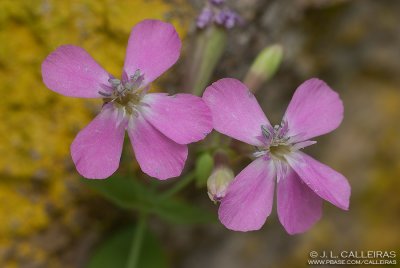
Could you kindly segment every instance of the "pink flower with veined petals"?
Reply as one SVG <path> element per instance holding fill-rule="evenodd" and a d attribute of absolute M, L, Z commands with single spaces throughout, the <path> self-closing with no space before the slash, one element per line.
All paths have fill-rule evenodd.
<path fill-rule="evenodd" d="M 212 121 L 210 112 L 207 106 L 201 98 L 187 94 L 179 94 L 172 96 L 162 93 L 147 93 L 150 83 L 173 65 L 177 60 L 180 53 L 181 43 L 177 33 L 171 24 L 155 20 L 144 20 L 133 28 L 130 36 L 121 80 L 115 78 L 107 72 L 82 48 L 70 45 L 61 46 L 51 53 L 42 64 L 42 74 L 44 83 L 49 89 L 66 96 L 88 98 L 103 98 L 105 102 L 101 112 L 91 123 L 78 134 L 71 146 L 71 155 L 79 173 L 86 178 L 100 179 L 108 177 L 116 171 L 119 165 L 125 132 L 127 130 L 137 160 L 141 168 L 146 174 L 159 179 L 165 179 L 180 176 L 188 153 L 187 144 L 201 140 L 212 130 Z"/>
<path fill-rule="evenodd" d="M 260 229 L 271 212 L 273 200 L 275 177 L 277 178 L 277 207 L 279 220 L 288 233 L 292 234 L 304 232 L 320 219 L 322 212 L 322 198 L 342 209 L 347 210 L 349 206 L 350 186 L 344 176 L 299 150 L 316 142 L 309 139 L 332 131 L 338 127 L 343 118 L 343 105 L 337 93 L 330 89 L 328 85 L 319 79 L 311 79 L 303 83 L 296 91 L 287 109 L 281 124 L 273 127 L 269 122 L 254 96 L 239 80 L 226 78 L 216 82 L 207 88 L 203 96 L 212 113 L 214 128 L 219 132 L 246 143 L 256 146 L 255 160 L 239 173 L 228 188 L 226 196 L 222 200 L 219 210 L 219 219 L 227 228 L 238 231 L 248 231 Z"/>

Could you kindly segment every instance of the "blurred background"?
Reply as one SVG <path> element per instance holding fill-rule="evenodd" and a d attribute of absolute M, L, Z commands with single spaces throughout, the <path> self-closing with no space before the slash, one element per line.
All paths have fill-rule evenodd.
<path fill-rule="evenodd" d="M 147 247 L 145 253 L 151 257 L 159 251 L 168 266 L 185 268 L 216 267 L 222 268 L 305 267 L 311 250 L 396 250 L 400 255 L 400 141 L 400 2 L 393 0 L 374 1 L 318 0 L 247 0 L 227 2 L 245 19 L 246 24 L 229 32 L 227 48 L 213 76 L 213 81 L 225 77 L 243 78 L 255 57 L 267 44 L 281 43 L 285 51 L 283 64 L 275 76 L 258 91 L 256 96 L 272 123 L 278 124 L 293 93 L 300 83 L 311 77 L 320 77 L 339 93 L 345 104 L 345 116 L 342 125 L 334 132 L 317 139 L 318 143 L 305 151 L 345 175 L 352 186 L 350 210 L 346 213 L 325 202 L 323 218 L 309 232 L 290 237 L 279 223 L 274 210 L 261 231 L 248 233 L 231 232 L 218 223 L 199 224 L 169 223 L 152 216 L 148 228 L 158 242 Z M 156 88 L 172 92 L 182 91 L 182 78 L 185 74 L 185 58 L 192 57 L 191 38 L 195 35 L 193 22 L 203 5 L 203 1 L 163 0 L 93 0 L 71 1 L 41 0 L 1 0 L 0 5 L 0 86 L 2 94 L 0 110 L 0 267 L 85 267 L 98 248 L 111 234 L 136 220 L 135 213 L 121 209 L 85 184 L 76 171 L 69 154 L 69 147 L 77 132 L 89 122 L 101 107 L 101 101 L 67 98 L 48 90 L 42 83 L 40 65 L 44 58 L 60 44 L 74 44 L 83 47 L 108 71 L 118 77 L 121 73 L 126 45 L 131 27 L 145 18 L 163 19 L 173 23 L 183 40 L 184 48 L 180 61 L 155 84 Z M 192 184 L 178 194 L 178 199 L 185 199 L 216 216 L 217 208 L 208 198 L 206 189 Z M 130 146 L 125 146 L 129 167 L 120 171 L 135 174 L 147 183 L 148 178 L 142 175 L 133 158 Z M 236 173 L 251 160 L 245 160 L 233 168 Z M 190 168 L 196 158 L 193 154 L 186 165 Z M 173 186 L 176 180 L 158 187 Z"/>

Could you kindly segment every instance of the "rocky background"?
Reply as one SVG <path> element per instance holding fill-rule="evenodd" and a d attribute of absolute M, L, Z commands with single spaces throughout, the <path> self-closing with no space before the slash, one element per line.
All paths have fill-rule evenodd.
<path fill-rule="evenodd" d="M 231 30 L 227 48 L 213 78 L 232 77 L 243 79 L 253 59 L 262 48 L 272 43 L 281 43 L 285 51 L 284 62 L 278 73 L 257 92 L 257 98 L 273 123 L 278 123 L 296 87 L 303 81 L 311 77 L 319 77 L 340 93 L 345 105 L 344 122 L 335 132 L 317 139 L 318 144 L 305 151 L 344 174 L 352 186 L 350 212 L 344 212 L 326 203 L 322 220 L 310 231 L 302 235 L 288 236 L 280 225 L 274 211 L 261 231 L 249 233 L 237 233 L 226 230 L 220 223 L 194 226 L 169 224 L 152 217 L 149 228 L 159 239 L 170 266 L 183 268 L 218 267 L 228 268 L 305 267 L 310 250 L 398 250 L 400 246 L 400 235 L 398 227 L 400 222 L 400 143 L 398 139 L 400 131 L 400 2 L 393 0 L 354 0 L 249 0 L 229 2 L 246 20 L 244 26 Z M 157 83 L 156 87 L 179 92 L 182 77 L 185 73 L 184 57 L 191 57 L 190 39 L 194 36 L 193 21 L 203 1 L 163 0 L 114 1 L 110 0 L 57 1 L 46 0 L 18 1 L 2 0 L 0 4 L 0 87 L 3 95 L 0 99 L 0 136 L 0 267 L 84 267 L 97 246 L 113 231 L 135 220 L 135 214 L 128 214 L 85 186 L 75 170 L 69 155 L 69 145 L 78 131 L 87 124 L 100 107 L 100 102 L 68 98 L 56 94 L 46 89 L 41 80 L 40 65 L 47 54 L 61 44 L 75 44 L 83 47 L 110 72 L 117 76 L 123 64 L 126 43 L 131 26 L 145 18 L 167 19 L 175 24 L 185 44 L 182 58 L 172 70 Z M 180 196 L 215 213 L 218 209 L 208 199 L 205 189 L 190 185 Z M 137 167 L 130 155 L 125 161 L 131 161 L 135 171 Z M 241 168 L 234 167 L 236 173 Z"/>

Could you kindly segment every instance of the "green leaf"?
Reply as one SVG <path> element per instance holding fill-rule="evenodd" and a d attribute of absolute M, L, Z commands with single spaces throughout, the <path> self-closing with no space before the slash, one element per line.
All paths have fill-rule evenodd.
<path fill-rule="evenodd" d="M 104 241 L 96 250 L 91 257 L 86 267 L 87 268 L 109 268 L 111 267 L 122 268 L 126 267 L 133 239 L 134 231 L 134 225 L 120 230 Z M 166 257 L 161 247 L 159 242 L 156 238 L 150 231 L 146 231 L 139 257 L 138 267 L 151 268 L 165 268 L 169 267 Z"/>
<path fill-rule="evenodd" d="M 155 197 L 153 192 L 149 190 L 146 186 L 136 180 L 136 178 L 129 178 L 118 176 L 113 176 L 109 178 L 104 180 L 94 180 L 82 179 L 82 182 L 89 187 L 95 190 L 101 194 L 106 198 L 118 206 L 122 208 L 129 209 L 137 209 L 147 211 L 151 209 L 153 201 L 156 197 Z"/>
<path fill-rule="evenodd" d="M 157 215 L 173 224 L 202 224 L 216 222 L 216 217 L 214 213 L 198 207 L 190 205 L 181 201 L 174 199 L 163 200 L 159 205 L 154 207 L 154 211 Z"/>
<path fill-rule="evenodd" d="M 196 178 L 196 186 L 201 187 L 205 186 L 207 184 L 207 180 L 211 174 L 212 171 L 214 166 L 214 162 L 213 158 L 210 154 L 206 152 L 199 156 L 196 162 L 195 170 Z"/>
<path fill-rule="evenodd" d="M 83 179 L 83 183 L 87 185 L 98 192 L 106 198 L 118 206 L 125 209 L 134 209 L 156 215 L 174 224 L 198 224 L 215 222 L 215 215 L 212 213 L 200 208 L 188 204 L 183 201 L 171 198 L 163 198 L 163 196 L 152 191 L 147 187 L 133 178 L 129 178 L 114 176 L 104 180 L 91 180 Z"/>

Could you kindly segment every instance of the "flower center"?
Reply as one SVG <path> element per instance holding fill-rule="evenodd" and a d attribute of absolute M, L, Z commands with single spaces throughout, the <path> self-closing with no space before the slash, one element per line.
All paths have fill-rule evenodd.
<path fill-rule="evenodd" d="M 283 121 L 280 125 L 275 125 L 274 127 L 270 126 L 261 126 L 262 134 L 262 139 L 265 144 L 262 148 L 257 147 L 257 151 L 253 155 L 257 157 L 264 155 L 268 155 L 267 156 L 280 161 L 286 161 L 284 156 L 292 152 L 293 145 L 290 141 L 290 137 L 287 136 L 288 131 L 288 127 L 287 122 Z"/>
<path fill-rule="evenodd" d="M 121 80 L 113 78 L 109 79 L 109 82 L 111 86 L 111 93 L 98 92 L 104 97 L 103 99 L 105 103 L 113 103 L 115 108 L 121 109 L 129 115 L 137 115 L 139 105 L 143 96 L 146 93 L 147 89 L 142 87 L 142 83 L 144 79 L 144 75 L 142 75 L 139 69 L 135 71 L 135 74 L 127 78 Z"/>
<path fill-rule="evenodd" d="M 284 161 L 285 161 L 285 158 L 283 157 L 291 152 L 291 145 L 281 144 L 277 144 L 279 145 L 271 145 L 269 148 L 269 152 L 271 156 L 279 160 Z"/>
<path fill-rule="evenodd" d="M 282 121 L 281 125 L 276 125 L 273 127 L 269 125 L 265 125 L 261 126 L 262 136 L 258 138 L 265 144 L 260 147 L 256 147 L 256 152 L 253 153 L 253 156 L 257 157 L 264 156 L 270 159 L 279 161 L 280 162 L 287 162 L 286 157 L 290 154 L 304 148 L 316 143 L 316 141 L 307 140 L 303 140 L 299 139 L 299 135 L 290 136 L 288 135 L 289 129 L 288 125 L 286 121 Z"/>

